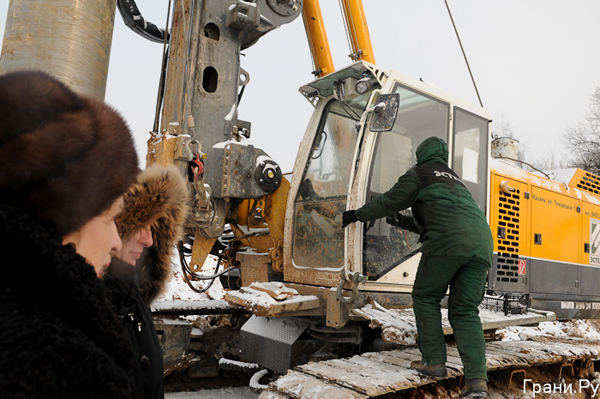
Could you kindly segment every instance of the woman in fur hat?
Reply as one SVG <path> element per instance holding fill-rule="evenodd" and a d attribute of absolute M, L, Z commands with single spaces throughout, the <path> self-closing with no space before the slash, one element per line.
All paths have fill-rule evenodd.
<path fill-rule="evenodd" d="M 176 167 L 172 166 L 166 168 L 154 164 L 139 174 L 137 181 L 124 196 L 125 209 L 116 221 L 117 227 L 123 243 L 122 249 L 117 251 L 103 279 L 108 289 L 121 321 L 123 329 L 131 344 L 134 354 L 134 377 L 138 391 L 147 399 L 164 398 L 162 352 L 150 312 L 148 308 L 152 301 L 162 293 L 171 274 L 171 258 L 176 242 L 181 238 L 181 231 L 187 212 L 187 191 L 186 182 Z"/>
<path fill-rule="evenodd" d="M 114 221 L 123 208 L 122 196 L 133 182 L 137 173 L 137 158 L 129 129 L 117 113 L 100 101 L 78 95 L 45 73 L 28 71 L 0 75 L 0 254 L 0 395 L 4 398 L 137 398 L 135 387 L 129 373 L 131 369 L 131 353 L 104 286 L 98 277 L 110 262 L 111 254 L 122 248 Z"/>

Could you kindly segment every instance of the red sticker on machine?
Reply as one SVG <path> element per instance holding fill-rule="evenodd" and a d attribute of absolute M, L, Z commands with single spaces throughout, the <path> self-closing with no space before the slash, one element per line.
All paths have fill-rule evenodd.
<path fill-rule="evenodd" d="M 519 260 L 518 263 L 518 274 L 523 275 L 527 274 L 526 273 L 526 260 Z"/>

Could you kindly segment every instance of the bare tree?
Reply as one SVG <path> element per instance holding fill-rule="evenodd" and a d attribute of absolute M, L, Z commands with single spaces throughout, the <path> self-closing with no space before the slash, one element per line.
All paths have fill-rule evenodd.
<path fill-rule="evenodd" d="M 595 174 L 600 175 L 600 87 L 597 87 L 590 98 L 590 103 L 585 122 L 579 122 L 576 126 L 566 129 L 563 139 L 565 145 L 571 152 L 572 158 L 570 162 L 570 167 L 577 167 L 588 171 Z"/>
<path fill-rule="evenodd" d="M 571 167 L 571 164 L 563 159 L 553 151 L 550 151 L 530 162 L 535 169 L 546 171 L 552 170 L 563 169 Z"/>

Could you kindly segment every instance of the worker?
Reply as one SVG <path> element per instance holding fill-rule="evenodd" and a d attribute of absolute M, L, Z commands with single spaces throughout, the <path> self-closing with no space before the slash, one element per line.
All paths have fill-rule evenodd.
<path fill-rule="evenodd" d="M 484 215 L 457 174 L 448 167 L 448 146 L 441 138 L 431 137 L 420 144 L 416 150 L 417 166 L 403 174 L 390 190 L 356 210 L 350 210 L 343 213 L 343 227 L 358 221 L 364 222 L 392 216 L 393 224 L 420 234 L 422 256 L 418 268 L 413 288 L 412 297 L 417 326 L 419 348 L 422 354 L 422 360 L 413 362 L 410 367 L 428 376 L 443 377 L 447 375 L 446 363 L 447 357 L 444 336 L 441 323 L 440 304 L 449 286 L 448 315 L 464 368 L 465 382 L 461 396 L 465 398 L 481 398 L 487 394 L 487 374 L 484 336 L 477 308 L 483 297 L 488 270 L 491 265 L 493 246 L 491 232 Z M 410 207 L 414 216 L 396 216 L 397 213 Z"/>
<path fill-rule="evenodd" d="M 0 396 L 6 398 L 137 398 L 134 382 L 129 374 L 132 356 L 113 307 L 99 276 L 110 263 L 112 253 L 122 248 L 114 221 L 123 208 L 122 196 L 135 180 L 138 170 L 138 161 L 131 133 L 121 117 L 101 101 L 78 95 L 54 78 L 43 72 L 23 71 L 0 75 L 0 237 L 0 340 Z"/>
<path fill-rule="evenodd" d="M 149 399 L 164 398 L 162 351 L 150 312 L 149 307 L 153 300 L 162 294 L 171 275 L 171 260 L 176 242 L 181 238 L 181 231 L 187 212 L 187 192 L 186 181 L 175 166 L 165 167 L 153 165 L 139 174 L 137 181 L 124 196 L 124 210 L 116 220 L 116 225 L 123 243 L 121 250 L 117 251 L 103 278 L 119 316 L 125 334 L 128 338 L 134 353 L 134 379 L 139 392 L 143 398 Z"/>

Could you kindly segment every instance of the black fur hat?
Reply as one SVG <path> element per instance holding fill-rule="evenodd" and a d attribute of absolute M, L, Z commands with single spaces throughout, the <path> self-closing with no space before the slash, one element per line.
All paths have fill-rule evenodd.
<path fill-rule="evenodd" d="M 138 161 L 130 131 L 118 113 L 99 100 L 78 95 L 54 78 L 43 72 L 31 71 L 23 71 L 0 75 L 0 202 L 17 206 L 47 225 L 54 228 L 63 236 L 78 229 L 108 208 L 135 180 L 138 170 Z"/>

